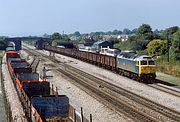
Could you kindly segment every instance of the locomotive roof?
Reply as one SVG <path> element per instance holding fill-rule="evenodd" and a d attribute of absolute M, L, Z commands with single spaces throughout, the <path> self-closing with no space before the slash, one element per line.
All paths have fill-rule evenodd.
<path fill-rule="evenodd" d="M 151 57 L 147 55 L 141 55 L 136 53 L 136 51 L 122 51 L 118 56 L 118 58 L 122 58 L 135 61 L 140 60 L 150 60 L 151 59 L 152 61 L 152 57 Z"/>

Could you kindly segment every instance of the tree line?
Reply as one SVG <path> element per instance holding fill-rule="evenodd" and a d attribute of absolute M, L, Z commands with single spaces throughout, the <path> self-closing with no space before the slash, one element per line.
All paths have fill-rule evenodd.
<path fill-rule="evenodd" d="M 102 32 L 93 32 L 85 34 L 81 34 L 78 30 L 72 34 L 68 34 L 70 35 L 65 34 L 61 35 L 60 33 L 56 32 L 55 32 L 51 35 L 49 35 L 45 34 L 44 36 L 51 38 L 53 47 L 54 46 L 56 46 L 59 42 L 64 41 L 80 41 L 86 39 L 93 40 L 95 41 L 102 40 L 104 35 L 120 35 L 122 34 L 129 35 L 129 37 L 127 41 L 122 41 L 114 37 L 109 38 L 108 42 L 109 41 L 113 42 L 114 43 L 114 47 L 123 50 L 134 50 L 138 51 L 143 54 L 148 54 L 152 56 L 161 56 L 163 55 L 169 58 L 169 60 L 176 60 L 176 61 L 180 60 L 180 28 L 177 26 L 170 27 L 165 29 L 166 30 L 157 30 L 157 29 L 153 31 L 152 30 L 151 26 L 147 24 L 143 24 L 137 28 L 130 30 L 126 28 L 121 31 L 116 29 L 114 31 Z M 0 49 L 5 49 L 6 45 L 7 45 L 4 37 L 0 37 Z M 72 40 L 69 38 L 73 36 L 78 37 L 77 40 Z"/>
<path fill-rule="evenodd" d="M 165 29 L 166 30 L 157 30 L 157 29 L 153 31 L 152 30 L 151 26 L 147 24 L 143 24 L 137 28 L 133 29 L 132 31 L 126 28 L 122 31 L 117 30 L 105 32 L 92 32 L 88 34 L 82 34 L 78 31 L 77 31 L 72 34 L 68 34 L 70 35 L 64 34 L 62 35 L 57 32 L 53 33 L 50 37 L 52 40 L 52 45 L 55 46 L 60 42 L 63 41 L 77 41 L 86 40 L 93 41 L 91 40 L 97 41 L 102 40 L 104 35 L 118 35 L 125 34 L 129 35 L 129 37 L 127 41 L 121 41 L 120 39 L 113 37 L 109 38 L 108 42 L 109 41 L 111 41 L 114 45 L 114 47 L 123 50 L 135 50 L 143 54 L 148 54 L 151 56 L 155 57 L 160 56 L 164 56 L 168 57 L 168 60 L 175 61 L 176 61 L 180 60 L 180 28 L 177 26 L 170 27 Z M 71 38 L 72 36 L 79 37 L 75 40 L 70 40 L 70 36 Z"/>
<path fill-rule="evenodd" d="M 152 56 L 166 56 L 170 59 L 168 60 L 176 60 L 176 61 L 180 60 L 180 28 L 177 26 L 170 27 L 164 30 L 158 31 L 159 30 L 152 31 L 152 28 L 147 24 L 142 24 L 137 30 L 135 34 L 131 35 L 128 39 L 128 41 L 122 42 L 121 41 L 115 44 L 115 47 L 120 49 L 127 50 L 136 50 L 143 54 L 147 54 L 147 53 Z"/>
<path fill-rule="evenodd" d="M 0 37 L 0 50 L 5 50 L 7 46 L 7 42 L 5 41 L 5 37 L 1 36 L 3 37 Z"/>

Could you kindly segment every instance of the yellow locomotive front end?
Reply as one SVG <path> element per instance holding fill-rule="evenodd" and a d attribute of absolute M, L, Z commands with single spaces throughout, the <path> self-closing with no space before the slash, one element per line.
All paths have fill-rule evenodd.
<path fill-rule="evenodd" d="M 144 60 L 140 60 L 138 64 L 139 64 L 139 77 L 142 79 L 151 80 L 155 79 L 156 75 L 156 66 L 154 61 L 152 60 L 146 59 L 142 59 Z"/>

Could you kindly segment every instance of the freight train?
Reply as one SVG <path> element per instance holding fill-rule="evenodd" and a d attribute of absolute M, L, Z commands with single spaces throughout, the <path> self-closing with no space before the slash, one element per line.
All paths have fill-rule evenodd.
<path fill-rule="evenodd" d="M 115 71 L 120 74 L 139 81 L 146 82 L 150 82 L 154 80 L 156 76 L 156 66 L 153 59 L 149 56 L 145 55 L 140 55 L 138 54 L 134 51 L 121 51 L 120 54 L 111 56 L 112 55 L 106 55 L 98 53 L 83 51 L 75 49 L 65 48 L 60 48 L 48 45 L 45 45 L 44 48 L 45 50 L 50 51 L 64 55 L 79 59 L 99 66 L 104 67 L 111 70 Z"/>
<path fill-rule="evenodd" d="M 70 122 L 74 120 L 70 121 L 69 116 L 70 106 L 68 97 L 64 95 L 60 95 L 50 87 L 50 83 L 45 79 L 41 79 L 39 78 L 39 74 L 35 72 L 32 72 L 32 68 L 28 62 L 24 59 L 21 58 L 18 52 L 14 51 L 10 48 L 9 47 L 6 51 L 6 58 L 9 72 L 17 92 L 19 98 L 21 102 L 27 118 L 29 122 Z"/>

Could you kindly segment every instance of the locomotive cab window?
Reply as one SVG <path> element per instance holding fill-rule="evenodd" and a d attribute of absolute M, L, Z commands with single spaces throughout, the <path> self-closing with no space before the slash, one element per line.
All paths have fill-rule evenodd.
<path fill-rule="evenodd" d="M 141 61 L 141 65 L 147 65 L 147 61 Z"/>
<path fill-rule="evenodd" d="M 147 64 L 151 65 L 155 65 L 155 62 L 152 60 L 151 60 L 147 62 L 149 63 Z"/>

